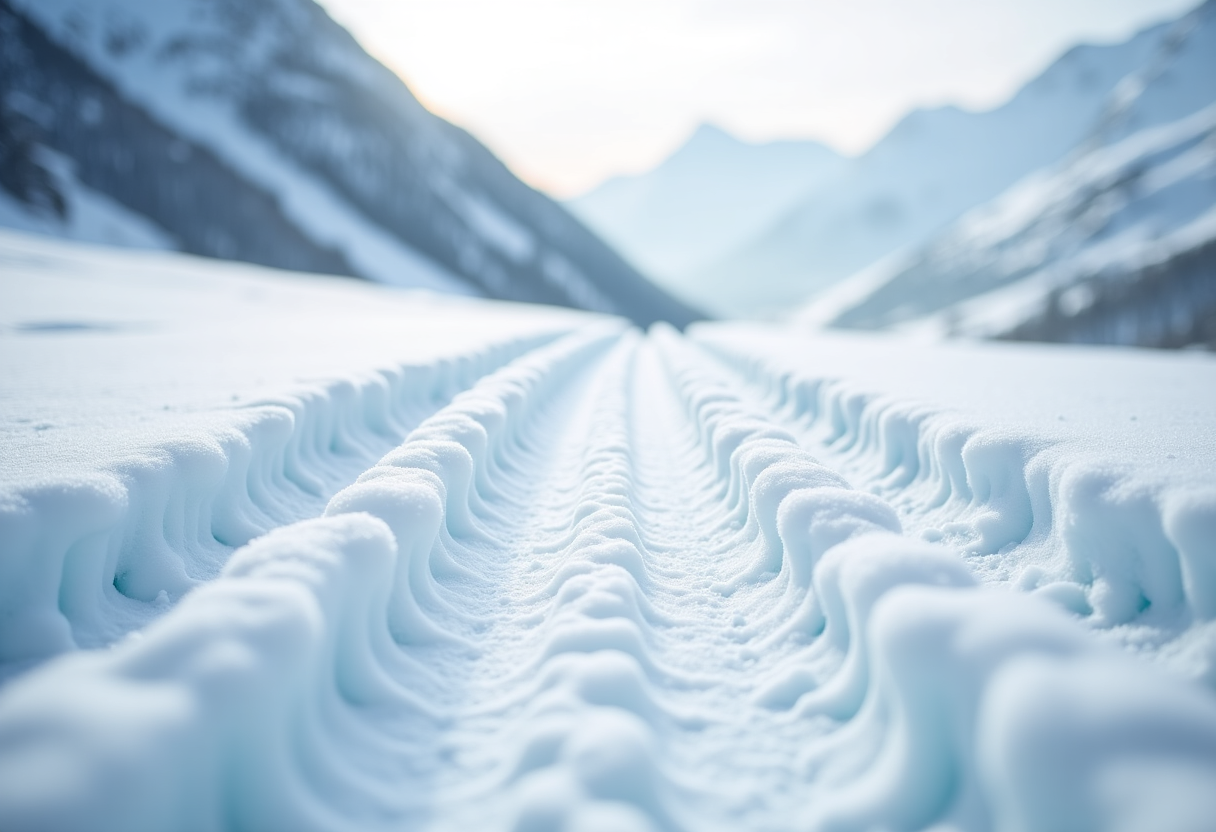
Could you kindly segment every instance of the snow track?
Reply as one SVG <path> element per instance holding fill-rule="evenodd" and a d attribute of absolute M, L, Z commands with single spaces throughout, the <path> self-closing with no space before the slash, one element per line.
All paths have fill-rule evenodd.
<path fill-rule="evenodd" d="M 1137 424 L 1137 412 L 1158 411 L 1145 433 L 1128 436 L 1099 421 L 1102 411 L 1082 413 L 1084 442 L 1049 409 L 1059 407 L 1058 390 L 1022 389 L 1026 377 L 976 384 L 976 378 L 960 378 L 959 387 L 978 386 L 988 414 L 938 406 L 921 398 L 881 392 L 890 383 L 809 372 L 770 347 L 710 333 L 702 341 L 732 371 L 734 387 L 751 393 L 772 418 L 847 477 L 895 506 L 908 530 L 929 541 L 944 541 L 963 554 L 983 581 L 1039 592 L 1103 631 L 1134 623 L 1151 625 L 1155 642 L 1187 637 L 1191 628 L 1216 618 L 1216 547 L 1216 490 L 1210 476 L 1216 395 L 1209 391 L 1194 399 L 1188 385 L 1216 382 L 1210 367 L 1198 365 L 1196 376 L 1174 375 L 1177 366 L 1133 366 L 1140 356 L 1095 353 L 1053 383 L 1097 387 L 1100 406 Z M 1050 402 L 1032 430 L 1024 413 L 1011 420 L 1000 411 L 1023 409 L 1035 393 Z M 1192 428 L 1201 440 L 1189 453 L 1177 448 L 1179 428 Z M 1210 649 L 1204 666 L 1185 669 L 1216 684 Z M 1137 391 L 1138 384 L 1156 371 L 1155 389 Z M 1127 377 L 1118 393 L 1109 386 L 1116 372 Z M 1182 388 L 1152 406 L 1159 389 Z M 952 357 L 923 350 L 925 362 Z M 1143 642 L 1144 632 L 1137 631 L 1128 638 Z M 1184 452 L 1194 456 L 1187 464 L 1178 460 Z M 951 368 L 975 374 L 974 366 Z"/>
<path fill-rule="evenodd" d="M 6 556 L 0 563 L 0 603 L 7 621 L 0 639 L 0 663 L 108 643 L 148 617 L 148 602 L 164 607 L 202 580 L 213 579 L 234 548 L 274 528 L 319 513 L 330 496 L 453 395 L 495 367 L 548 339 L 525 338 L 430 366 L 402 366 L 353 381 L 336 381 L 244 407 L 226 424 L 204 435 L 158 445 L 150 454 L 117 464 L 109 471 L 67 483 L 53 481 L 19 490 L 0 513 L 0 534 L 6 542 Z"/>
<path fill-rule="evenodd" d="M 706 330 L 691 339 L 659 327 L 646 336 L 608 321 L 530 346 L 504 347 L 443 371 L 332 391 L 323 412 L 264 407 L 299 426 L 232 468 L 248 489 L 222 489 L 226 499 L 157 545 L 188 565 L 201 527 L 203 544 L 236 543 L 278 525 L 230 555 L 217 578 L 199 582 L 171 611 L 108 650 L 74 652 L 18 677 L 0 690 L 0 829 L 177 829 L 694 830 L 785 829 L 1204 830 L 1216 811 L 1216 699 L 1208 689 L 1136 660 L 1101 634 L 1119 622 L 1121 589 L 1105 561 L 1083 559 L 1041 514 L 1065 514 L 1069 456 L 1035 457 L 1067 439 L 1005 431 L 991 438 L 925 403 L 890 404 L 741 350 L 728 331 Z M 1136 590 L 1175 616 L 1155 623 L 1173 639 L 1205 644 L 1213 552 L 1208 491 L 1178 486 L 1155 521 L 1176 559 L 1158 567 L 1156 537 L 1127 544 L 1138 564 L 1181 575 L 1175 588 L 1133 569 Z M 284 480 L 318 501 L 342 483 L 320 516 L 301 520 L 273 507 Z M 357 476 L 350 469 L 414 423 L 405 440 Z M 424 418 L 425 412 L 510 354 L 521 353 Z M 1069 562 L 1072 589 L 1051 588 L 1052 570 Z M 29 523 L 62 509 L 31 501 Z M 151 569 L 156 558 L 106 543 Z M 57 541 L 49 553 L 80 549 Z"/>

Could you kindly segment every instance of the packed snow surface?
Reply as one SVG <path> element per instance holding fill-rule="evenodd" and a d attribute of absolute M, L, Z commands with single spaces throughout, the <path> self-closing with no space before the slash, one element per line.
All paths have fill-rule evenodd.
<path fill-rule="evenodd" d="M 415 294 L 156 255 L 107 254 L 9 235 L 0 237 L 2 421 L 0 516 L 0 829 L 599 830 L 1210 830 L 1216 801 L 1216 366 L 1206 356 L 1003 346 L 921 346 L 872 336 L 828 337 L 772 327 L 703 324 L 684 335 L 660 325 L 644 335 L 613 318 Z"/>

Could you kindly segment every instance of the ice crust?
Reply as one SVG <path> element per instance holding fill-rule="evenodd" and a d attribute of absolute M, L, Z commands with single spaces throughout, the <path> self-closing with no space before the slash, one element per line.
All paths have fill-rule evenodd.
<path fill-rule="evenodd" d="M 0 689 L 0 829 L 659 830 L 1207 830 L 1216 810 L 1216 699 L 1212 676 L 1216 522 L 1212 432 L 1216 367 L 1206 358 L 1027 348 L 921 347 L 892 339 L 815 337 L 789 329 L 710 324 L 685 336 L 661 326 L 644 335 L 614 320 L 461 302 L 453 307 L 330 286 L 312 301 L 344 321 L 343 338 L 389 344 L 373 309 L 465 321 L 455 355 L 419 363 L 402 381 L 324 386 L 293 417 L 327 425 L 293 464 L 321 481 L 304 500 L 285 466 L 251 478 L 230 453 L 172 453 L 146 482 L 111 479 L 146 500 L 176 487 L 238 509 L 200 511 L 170 535 L 181 508 L 110 520 L 109 491 L 78 489 L 100 520 L 160 534 L 158 555 L 196 564 L 195 535 L 209 546 L 212 569 L 152 616 L 124 619 L 102 603 L 88 619 L 17 571 L 4 581 L 3 634 L 22 645 L 13 614 L 65 618 L 95 641 L 15 674 Z M 43 540 L 14 550 L 5 531 L 4 569 L 30 569 L 100 545 L 51 479 L 19 515 Z M 177 418 L 156 429 L 202 444 L 259 409 L 223 406 L 216 396 L 213 424 Z M 97 560 L 68 581 L 104 597 L 142 603 Z M 303 360 L 321 347 L 267 319 L 265 337 Z M 80 472 L 111 471 L 107 456 L 81 444 L 74 458 Z M 153 570 L 153 556 L 111 534 L 114 555 Z M 247 544 L 216 531 L 256 509 Z M 260 355 L 250 360 L 288 390 L 291 373 Z M 130 303 L 132 287 L 113 276 L 96 283 Z M 338 356 L 360 380 L 366 352 Z M 26 494 L 32 474 L 10 475 L 9 494 Z M 256 494 L 296 506 L 273 514 Z"/>

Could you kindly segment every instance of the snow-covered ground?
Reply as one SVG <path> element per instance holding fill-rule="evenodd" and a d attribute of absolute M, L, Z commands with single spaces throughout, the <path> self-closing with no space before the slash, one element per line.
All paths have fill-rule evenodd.
<path fill-rule="evenodd" d="M 155 254 L 108 253 L 7 234 L 0 236 L 0 662 L 0 829 L 865 830 L 1210 830 L 1216 803 L 1216 362 L 1202 355 L 1006 346 L 922 346 L 880 336 L 816 336 L 793 329 L 719 324 L 641 333 L 610 317 L 427 295 Z"/>
<path fill-rule="evenodd" d="M 487 371 L 588 320 L 581 314 L 540 307 L 480 304 L 436 294 L 379 291 L 361 281 L 314 277 L 173 255 L 63 246 L 47 240 L 0 231 L 0 375 L 0 480 L 5 554 L 0 573 L 5 625 L 0 632 L 0 664 L 106 642 L 157 612 L 145 602 L 174 601 L 199 581 L 214 577 L 233 547 L 282 523 L 317 514 L 334 491 L 400 441 L 417 422 Z M 72 547 L 89 538 L 103 564 Z M 75 601 L 67 596 L 78 574 L 88 574 Z M 188 553 L 188 563 L 165 561 Z M 49 527 L 56 541 L 40 537 Z"/>

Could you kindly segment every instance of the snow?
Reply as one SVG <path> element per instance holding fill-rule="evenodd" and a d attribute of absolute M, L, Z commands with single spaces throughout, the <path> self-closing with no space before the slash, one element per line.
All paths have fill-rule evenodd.
<path fill-rule="evenodd" d="M 992 202 L 969 212 L 920 252 L 906 253 L 843 282 L 798 313 L 801 320 L 867 327 L 899 325 L 906 331 L 995 337 L 1042 313 L 1054 294 L 1060 293 L 1068 314 L 1075 315 L 1090 304 L 1082 295 L 1121 280 L 1134 280 L 1137 273 L 1216 241 L 1216 104 L 1176 121 L 1144 128 L 1108 145 L 1098 144 L 1024 180 Z"/>
<path fill-rule="evenodd" d="M 242 828 L 496 830 L 1151 830 L 1203 832 L 1216 810 L 1216 363 L 1206 356 L 1020 346 L 918 345 L 890 337 L 818 335 L 791 327 L 701 324 L 685 335 L 660 324 L 644 334 L 606 316 L 428 295 L 161 254 L 108 252 L 1 234 L 0 570 L 0 829 L 137 830 Z"/>
<path fill-rule="evenodd" d="M 279 523 L 317 512 L 341 482 L 397 443 L 416 421 L 489 369 L 587 319 L 541 307 L 479 304 L 423 293 L 385 292 L 355 280 L 288 275 L 251 266 L 219 265 L 183 256 L 62 247 L 51 241 L 2 232 L 0 326 L 1 419 L 0 484 L 9 545 L 30 555 L 44 550 L 48 523 L 63 550 L 24 564 L 10 552 L 0 586 L 9 623 L 0 633 L 0 663 L 101 642 L 158 612 L 155 600 L 162 589 L 171 603 L 200 579 L 212 577 L 233 547 Z M 89 535 L 123 593 L 87 581 L 78 600 L 57 585 L 96 564 L 72 562 L 71 545 Z M 166 554 L 175 546 L 187 548 L 195 562 L 165 567 L 151 583 L 129 570 L 127 559 Z M 97 626 L 58 620 L 57 603 Z M 97 605 L 113 604 L 118 620 L 96 623 Z M 211 530 L 198 539 L 200 518 L 210 515 Z M 245 477 L 249 492 L 227 493 Z"/>
<path fill-rule="evenodd" d="M 106 196 L 81 183 L 76 177 L 69 160 L 43 148 L 41 155 L 56 184 L 57 190 L 64 198 L 68 210 L 64 217 L 27 206 L 0 189 L 0 227 L 82 242 L 129 248 L 171 250 L 177 247 L 171 235 L 141 215 L 135 214 Z"/>
<path fill-rule="evenodd" d="M 566 203 L 568 208 L 669 289 L 689 298 L 699 296 L 694 274 L 764 230 L 803 195 L 841 168 L 845 161 L 828 148 L 814 141 L 779 141 L 757 144 L 747 143 L 712 125 L 701 125 L 683 145 L 651 171 L 635 176 L 617 177 Z"/>
<path fill-rule="evenodd" d="M 1086 612 L 1085 622 L 1106 637 L 1144 650 L 1176 672 L 1216 685 L 1216 631 L 1208 621 L 1216 614 L 1209 575 L 1212 545 L 1181 529 L 1210 526 L 1216 513 L 1216 361 L 1205 355 L 1162 355 L 1136 351 L 1022 346 L 913 344 L 903 339 L 803 333 L 797 338 L 742 326 L 697 331 L 699 338 L 726 354 L 762 398 L 793 422 L 795 434 L 817 447 L 817 455 L 897 508 L 905 531 L 959 550 L 985 583 L 1040 592 Z"/>
<path fill-rule="evenodd" d="M 531 233 L 487 199 L 465 193 L 456 183 L 437 178 L 438 190 L 453 209 L 489 244 L 517 263 L 526 262 L 534 257 L 537 249 L 537 242 Z"/>
<path fill-rule="evenodd" d="M 721 317 L 780 317 L 859 272 L 871 275 L 884 258 L 914 256 L 966 212 L 999 196 L 1024 178 L 1058 164 L 1069 155 L 1113 144 L 1139 131 L 1175 122 L 1216 102 L 1216 4 L 1208 1 L 1174 22 L 1149 28 L 1122 44 L 1074 47 L 1002 105 L 986 112 L 970 112 L 951 106 L 912 111 L 866 153 L 816 168 L 814 177 L 805 177 L 811 167 L 785 163 L 772 176 L 786 187 L 777 211 L 763 216 L 750 210 L 731 174 L 743 166 L 720 164 L 712 154 L 688 155 L 675 178 L 676 156 L 649 174 L 608 184 L 569 205 L 629 255 L 698 305 Z M 725 205 L 726 232 L 708 206 Z M 737 210 L 740 222 L 731 223 L 731 209 Z"/>

